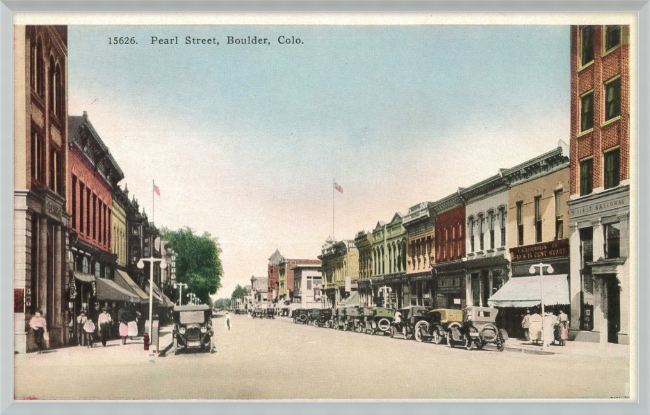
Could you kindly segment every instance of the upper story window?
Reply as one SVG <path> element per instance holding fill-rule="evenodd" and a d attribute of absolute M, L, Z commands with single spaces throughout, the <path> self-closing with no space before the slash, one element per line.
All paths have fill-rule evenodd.
<path fill-rule="evenodd" d="M 580 37 L 581 59 L 581 66 L 585 66 L 594 60 L 594 26 L 580 26 Z"/>
<path fill-rule="evenodd" d="M 505 208 L 500 208 L 501 228 L 501 247 L 505 246 L 506 242 L 506 232 L 507 216 Z"/>
<path fill-rule="evenodd" d="M 45 179 L 45 141 L 40 131 L 32 124 L 31 151 L 31 171 L 32 179 L 44 185 Z"/>
<path fill-rule="evenodd" d="M 63 195 L 63 166 L 62 159 L 61 150 L 56 148 L 52 146 L 50 160 L 50 188 L 58 194 Z"/>
<path fill-rule="evenodd" d="M 584 132 L 593 128 L 594 113 L 593 109 L 594 103 L 594 95 L 593 90 L 581 96 L 581 115 L 580 124 L 581 128 L 580 132 Z"/>
<path fill-rule="evenodd" d="M 520 246 L 524 244 L 524 237 L 523 214 L 523 201 L 520 201 L 516 203 L 517 222 L 518 240 L 518 245 Z"/>
<path fill-rule="evenodd" d="M 535 212 L 535 221 L 536 239 L 536 243 L 542 243 L 542 225 L 541 202 L 541 196 L 537 196 L 534 200 Z"/>
<path fill-rule="evenodd" d="M 468 224 L 469 228 L 470 248 L 470 252 L 474 252 L 475 251 L 474 232 L 474 219 L 472 218 L 471 217 Z"/>
<path fill-rule="evenodd" d="M 620 223 L 612 223 L 604 226 L 605 238 L 605 252 L 606 258 L 610 259 L 619 258 L 620 256 Z"/>
<path fill-rule="evenodd" d="M 77 218 L 77 208 L 76 204 L 77 200 L 77 177 L 74 175 L 72 175 L 72 181 L 71 204 L 71 225 L 72 229 L 78 229 Z"/>
<path fill-rule="evenodd" d="M 43 51 L 41 37 L 33 38 L 30 45 L 30 81 L 32 89 L 41 97 L 44 95 L 44 74 Z"/>
<path fill-rule="evenodd" d="M 559 190 L 555 192 L 555 211 L 556 223 L 555 240 L 563 239 L 563 191 Z"/>
<path fill-rule="evenodd" d="M 620 182 L 620 148 L 615 149 L 610 151 L 605 152 L 604 157 L 604 188 L 607 189 L 618 186 Z"/>
<path fill-rule="evenodd" d="M 80 233 L 84 233 L 84 196 L 85 192 L 84 191 L 85 187 L 83 182 L 80 181 L 79 186 L 79 219 L 78 228 Z"/>
<path fill-rule="evenodd" d="M 621 41 L 621 29 L 620 25 L 610 25 L 605 27 L 605 52 L 609 51 L 620 45 Z"/>
<path fill-rule="evenodd" d="M 90 273 L 90 269 L 89 260 L 87 256 L 83 256 L 82 263 L 82 272 L 87 274 Z"/>
<path fill-rule="evenodd" d="M 587 195 L 592 193 L 593 189 L 593 158 L 589 158 L 580 162 L 580 195 L 582 196 Z"/>
<path fill-rule="evenodd" d="M 619 76 L 612 80 L 605 83 L 605 121 L 612 119 L 621 115 L 621 77 Z"/>
<path fill-rule="evenodd" d="M 478 216 L 478 223 L 479 243 L 479 247 L 480 251 L 484 251 L 484 218 L 482 214 Z"/>
<path fill-rule="evenodd" d="M 489 220 L 490 241 L 490 249 L 494 249 L 495 247 L 495 218 L 494 211 L 490 211 L 488 214 Z"/>

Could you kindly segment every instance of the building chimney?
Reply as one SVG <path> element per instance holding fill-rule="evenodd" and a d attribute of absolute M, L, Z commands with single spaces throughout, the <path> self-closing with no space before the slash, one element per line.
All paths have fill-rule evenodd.
<path fill-rule="evenodd" d="M 84 119 L 87 119 L 88 117 L 87 111 L 83 111 L 83 115 Z"/>

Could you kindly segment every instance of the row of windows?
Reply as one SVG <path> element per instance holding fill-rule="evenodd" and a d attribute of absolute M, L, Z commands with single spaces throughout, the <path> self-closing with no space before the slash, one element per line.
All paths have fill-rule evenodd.
<path fill-rule="evenodd" d="M 583 67 L 594 61 L 594 40 L 595 26 L 589 25 L 580 27 L 580 58 L 581 56 L 580 66 Z M 610 25 L 605 27 L 604 34 L 603 53 L 607 53 L 617 47 L 621 44 L 621 25 Z"/>
<path fill-rule="evenodd" d="M 54 58 L 54 56 L 50 56 L 49 63 L 49 76 L 48 80 L 49 86 L 49 101 L 50 111 L 62 121 L 65 102 L 64 72 L 60 64 Z M 32 90 L 41 98 L 45 98 L 45 67 L 43 57 L 43 47 L 41 38 L 33 37 L 30 44 L 30 82 Z"/>
<path fill-rule="evenodd" d="M 463 248 L 464 242 L 462 233 L 463 225 L 459 223 L 460 224 L 445 228 L 442 233 L 438 232 L 436 237 L 438 241 L 442 241 L 441 247 L 436 250 L 436 260 L 440 261 L 443 259 L 449 259 L 463 256 Z"/>
<path fill-rule="evenodd" d="M 111 223 L 111 209 L 88 188 L 83 182 L 79 181 L 79 185 L 77 188 L 77 177 L 72 174 L 72 228 L 94 240 L 96 242 L 103 245 L 110 246 L 112 234 Z M 79 199 L 80 212 L 77 212 L 77 196 Z"/>
<path fill-rule="evenodd" d="M 620 249 L 621 227 L 620 223 L 604 224 L 602 229 L 604 238 L 603 250 L 605 258 L 610 259 L 615 259 L 620 257 Z M 579 230 L 581 259 L 582 261 L 581 268 L 585 268 L 587 262 L 593 262 L 593 227 L 589 227 Z"/>
<path fill-rule="evenodd" d="M 559 190 L 554 193 L 555 213 L 555 240 L 559 240 L 564 238 L 563 233 L 564 219 L 563 215 L 564 199 L 562 190 Z M 541 203 L 541 196 L 536 196 L 534 199 L 534 221 L 535 243 L 539 243 L 543 242 L 543 225 Z M 516 206 L 517 234 L 517 242 L 518 246 L 524 245 L 524 233 L 523 210 L 523 201 L 517 201 Z"/>
<path fill-rule="evenodd" d="M 604 103 L 604 116 L 606 122 L 621 115 L 621 78 L 619 74 L 604 83 L 605 100 Z M 594 125 L 594 90 L 584 93 L 580 98 L 580 132 L 584 132 L 592 129 Z"/>
<path fill-rule="evenodd" d="M 479 214 L 476 219 L 469 217 L 468 226 L 470 245 L 470 252 L 475 252 L 476 245 L 475 242 L 475 226 L 477 227 L 477 231 L 479 243 L 479 251 L 485 251 L 485 239 L 484 224 L 485 220 L 483 214 Z M 489 228 L 489 249 L 495 249 L 496 245 L 495 236 L 495 228 L 496 216 L 494 211 L 490 210 L 488 213 L 488 217 L 487 221 Z M 504 208 L 500 208 L 498 215 L 500 219 L 500 246 L 505 246 L 506 240 L 506 223 L 507 215 Z"/>
<path fill-rule="evenodd" d="M 31 156 L 31 178 L 35 184 L 49 187 L 53 191 L 60 195 L 64 195 L 63 177 L 63 172 L 64 164 L 61 149 L 56 146 L 53 142 L 50 142 L 49 161 L 46 158 L 46 143 L 41 130 L 34 124 L 32 124 L 31 142 L 30 146 Z M 49 165 L 49 180 L 45 173 L 46 171 L 46 165 Z"/>
<path fill-rule="evenodd" d="M 603 168 L 604 178 L 604 188 L 607 189 L 618 186 L 620 182 L 620 148 L 618 148 L 604 152 L 604 164 Z M 580 195 L 582 196 L 590 194 L 593 192 L 593 157 L 580 161 Z"/>

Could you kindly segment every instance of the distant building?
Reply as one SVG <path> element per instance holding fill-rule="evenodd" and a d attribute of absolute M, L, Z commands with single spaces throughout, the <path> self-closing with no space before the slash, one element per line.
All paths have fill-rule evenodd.
<path fill-rule="evenodd" d="M 406 231 L 402 223 L 403 215 L 397 212 L 389 223 L 379 222 L 372 232 L 373 262 L 373 275 L 371 279 L 373 288 L 376 298 L 384 298 L 379 294 L 381 287 L 389 287 L 391 291 L 390 295 L 386 297 L 388 304 L 384 305 L 398 308 L 410 303 L 410 288 L 406 275 L 406 252 L 407 236 Z"/>
<path fill-rule="evenodd" d="M 251 295 L 255 304 L 269 301 L 268 294 L 268 277 L 259 277 L 251 276 Z"/>
<path fill-rule="evenodd" d="M 433 295 L 435 288 L 432 271 L 432 267 L 435 260 L 434 242 L 435 238 L 435 212 L 432 202 L 423 202 L 410 208 L 407 214 L 403 219 L 403 225 L 407 232 L 408 236 L 406 254 L 406 274 L 409 280 L 411 296 L 410 305 L 433 306 Z"/>
<path fill-rule="evenodd" d="M 372 270 L 373 266 L 372 253 L 372 232 L 360 231 L 356 236 L 354 242 L 359 254 L 359 274 L 358 287 L 360 303 L 361 305 L 370 306 L 374 306 L 374 294 L 371 285 Z"/>
<path fill-rule="evenodd" d="M 283 258 L 279 265 L 279 285 L 278 298 L 284 301 L 293 301 L 294 289 L 294 272 L 292 267 L 297 264 L 307 264 L 320 265 L 322 261 L 314 259 L 289 259 Z"/>
<path fill-rule="evenodd" d="M 629 279 L 630 231 L 630 27 L 613 25 L 609 26 L 571 26 L 571 148 L 570 229 L 571 251 L 571 338 L 578 340 L 629 344 L 630 283 Z"/>
<path fill-rule="evenodd" d="M 279 292 L 279 269 L 280 263 L 285 259 L 277 249 L 269 259 L 268 268 L 268 298 L 274 301 L 277 297 Z"/>
<path fill-rule="evenodd" d="M 325 307 L 335 307 L 353 291 L 356 291 L 359 277 L 359 254 L 353 240 L 347 240 L 335 241 L 330 236 L 323 245 L 321 253 L 318 257 L 322 263 L 323 289 L 325 293 L 324 304 Z"/>
<path fill-rule="evenodd" d="M 321 299 L 322 291 L 322 277 L 320 264 L 305 264 L 299 263 L 291 267 L 294 277 L 294 300 L 300 303 L 302 308 L 322 308 L 322 303 Z"/>

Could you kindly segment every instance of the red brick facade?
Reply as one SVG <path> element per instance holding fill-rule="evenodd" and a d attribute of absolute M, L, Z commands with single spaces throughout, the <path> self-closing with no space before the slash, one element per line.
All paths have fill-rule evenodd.
<path fill-rule="evenodd" d="M 294 288 L 294 271 L 290 268 L 297 264 L 321 265 L 321 260 L 315 259 L 288 259 L 279 266 L 287 266 L 286 273 L 286 277 L 287 291 L 291 293 L 291 296 L 293 296 Z"/>
<path fill-rule="evenodd" d="M 593 62 L 583 66 L 581 62 L 580 26 L 572 26 L 571 31 L 571 138 L 570 142 L 571 152 L 571 173 L 570 194 L 575 195 L 580 194 L 580 177 L 579 166 L 582 159 L 593 155 L 593 189 L 604 187 L 604 151 L 620 145 L 620 181 L 629 179 L 629 141 L 630 117 L 629 27 L 621 26 L 620 46 L 605 52 L 604 41 L 605 26 L 594 26 L 593 42 L 594 56 Z M 620 118 L 605 123 L 605 82 L 619 75 L 621 79 Z M 593 128 L 580 136 L 581 120 L 581 96 L 590 90 L 594 91 Z"/>
<path fill-rule="evenodd" d="M 459 206 L 437 215 L 435 221 L 435 249 L 436 263 L 438 263 L 460 259 L 465 256 L 465 206 Z"/>
<path fill-rule="evenodd" d="M 111 187 L 103 177 L 96 170 L 77 146 L 73 145 L 69 153 L 69 193 L 67 198 L 68 210 L 71 215 L 71 230 L 76 233 L 80 239 L 111 254 L 111 230 L 112 196 Z"/>
<path fill-rule="evenodd" d="M 268 265 L 268 298 L 273 300 L 273 292 L 275 292 L 276 296 L 279 291 L 279 265 Z"/>

